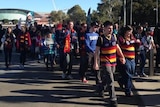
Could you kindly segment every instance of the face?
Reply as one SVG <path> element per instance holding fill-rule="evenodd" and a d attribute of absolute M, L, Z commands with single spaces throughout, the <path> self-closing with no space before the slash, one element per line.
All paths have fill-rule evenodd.
<path fill-rule="evenodd" d="M 142 33 L 143 32 L 143 28 L 142 26 L 139 30 L 138 28 L 138 33 Z"/>
<path fill-rule="evenodd" d="M 126 31 L 125 35 L 126 37 L 130 37 L 132 34 L 132 30 L 127 30 L 129 31 Z"/>
<path fill-rule="evenodd" d="M 104 27 L 104 34 L 107 35 L 114 33 L 113 32 L 113 26 L 111 25 Z"/>
<path fill-rule="evenodd" d="M 22 32 L 26 32 L 26 28 L 24 27 L 21 28 Z"/>
<path fill-rule="evenodd" d="M 8 28 L 8 33 L 11 33 L 12 31 L 12 29 L 10 28 Z"/>
<path fill-rule="evenodd" d="M 96 26 L 91 27 L 93 28 L 93 32 L 96 32 L 98 29 L 98 27 Z"/>
<path fill-rule="evenodd" d="M 73 29 L 74 25 L 74 23 L 73 22 L 69 22 L 69 29 Z"/>

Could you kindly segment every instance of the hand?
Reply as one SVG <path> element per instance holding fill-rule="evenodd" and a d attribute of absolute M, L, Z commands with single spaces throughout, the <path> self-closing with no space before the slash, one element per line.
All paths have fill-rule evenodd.
<path fill-rule="evenodd" d="M 160 45 L 156 44 L 156 47 L 159 48 L 159 46 Z"/>
<path fill-rule="evenodd" d="M 61 45 L 57 44 L 57 48 L 61 47 L 59 46 Z"/>
<path fill-rule="evenodd" d="M 120 58 L 119 59 L 122 64 L 124 64 L 126 63 L 126 61 L 124 57 L 122 57 Z"/>
<path fill-rule="evenodd" d="M 94 70 L 99 70 L 99 65 L 98 64 L 94 64 L 93 67 Z"/>
<path fill-rule="evenodd" d="M 140 40 L 138 39 L 137 38 L 136 43 L 140 43 Z"/>
<path fill-rule="evenodd" d="M 6 45 L 9 43 L 6 41 L 3 43 Z"/>
<path fill-rule="evenodd" d="M 76 49 L 76 53 L 78 54 L 79 53 L 79 49 Z"/>

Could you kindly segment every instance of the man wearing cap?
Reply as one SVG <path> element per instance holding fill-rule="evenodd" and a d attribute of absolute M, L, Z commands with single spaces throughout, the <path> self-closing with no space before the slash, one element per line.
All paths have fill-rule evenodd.
<path fill-rule="evenodd" d="M 96 75 L 93 69 L 93 65 L 94 55 L 96 47 L 97 40 L 99 36 L 99 34 L 97 32 L 98 27 L 98 23 L 97 22 L 93 22 L 92 21 L 91 26 L 89 30 L 86 34 L 85 37 L 86 49 L 88 60 L 88 65 L 91 69 L 91 73 L 95 74 L 96 76 L 97 79 L 97 73 Z M 98 81 L 97 80 L 96 78 L 96 85 Z"/>

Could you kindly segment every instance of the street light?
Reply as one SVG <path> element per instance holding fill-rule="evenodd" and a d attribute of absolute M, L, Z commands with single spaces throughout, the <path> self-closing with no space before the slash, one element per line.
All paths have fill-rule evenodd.
<path fill-rule="evenodd" d="M 156 0 L 156 25 L 158 22 L 158 0 Z"/>
<path fill-rule="evenodd" d="M 132 10 L 133 0 L 131 0 L 131 4 L 129 5 L 131 5 L 130 14 L 130 25 L 132 25 Z"/>
<path fill-rule="evenodd" d="M 126 24 L 126 0 L 124 0 L 123 6 L 124 10 L 124 27 Z"/>
<path fill-rule="evenodd" d="M 156 22 L 155 22 L 157 25 L 158 21 L 158 0 L 156 0 L 156 7 L 153 9 L 156 13 Z"/>

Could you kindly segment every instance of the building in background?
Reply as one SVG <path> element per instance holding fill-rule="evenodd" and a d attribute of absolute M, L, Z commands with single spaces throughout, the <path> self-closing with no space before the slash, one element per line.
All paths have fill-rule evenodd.
<path fill-rule="evenodd" d="M 28 22 L 28 19 L 32 21 L 37 22 L 39 24 L 46 25 L 50 24 L 50 20 L 49 19 L 50 13 L 39 13 L 28 10 L 20 9 L 16 9 L 8 8 L 6 9 L 0 9 L 0 23 L 3 24 L 18 24 L 18 20 L 21 20 L 21 23 L 24 24 L 26 23 L 26 19 Z M 31 19 L 32 18 L 34 19 Z"/>

